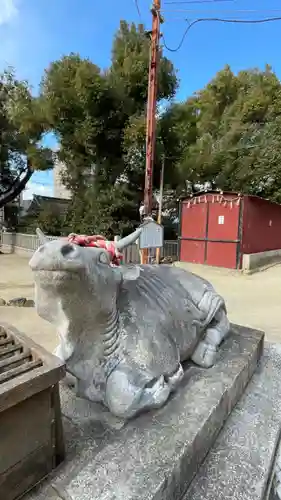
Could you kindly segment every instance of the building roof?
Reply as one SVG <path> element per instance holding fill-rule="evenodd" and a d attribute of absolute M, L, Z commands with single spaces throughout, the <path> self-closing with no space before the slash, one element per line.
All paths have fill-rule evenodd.
<path fill-rule="evenodd" d="M 23 207 L 22 216 L 30 215 L 33 212 L 38 212 L 38 210 L 50 209 L 56 210 L 59 212 L 64 212 L 67 208 L 69 204 L 70 200 L 58 198 L 47 196 L 38 195 L 34 195 L 32 200 L 24 200 Z"/>
<path fill-rule="evenodd" d="M 260 202 L 258 201 L 269 203 L 273 205 L 276 205 L 281 206 L 279 205 L 281 204 L 276 201 L 253 194 L 242 193 L 238 192 L 230 191 L 226 191 L 218 189 L 214 189 L 210 190 L 204 190 L 196 192 L 194 192 L 189 195 L 184 195 L 179 198 L 179 202 L 184 202 L 194 198 L 210 194 L 211 195 L 220 195 L 238 197 L 250 199 L 253 201 Z"/>

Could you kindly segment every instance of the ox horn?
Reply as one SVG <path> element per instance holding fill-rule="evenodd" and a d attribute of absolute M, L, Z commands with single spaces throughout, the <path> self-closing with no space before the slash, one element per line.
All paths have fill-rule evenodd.
<path fill-rule="evenodd" d="M 46 236 L 44 235 L 43 231 L 39 228 L 37 228 L 36 231 L 37 237 L 38 235 L 40 245 L 42 245 L 48 242 L 48 240 Z"/>
<path fill-rule="evenodd" d="M 134 243 L 139 237 L 142 231 L 142 228 L 138 228 L 138 229 L 129 235 L 121 239 L 117 242 L 115 244 L 116 249 L 120 251 L 121 251 L 128 246 Z"/>

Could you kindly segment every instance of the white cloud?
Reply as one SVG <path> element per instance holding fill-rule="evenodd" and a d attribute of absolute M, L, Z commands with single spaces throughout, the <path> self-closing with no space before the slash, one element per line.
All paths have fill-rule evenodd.
<path fill-rule="evenodd" d="M 18 12 L 17 3 L 16 5 L 16 0 L 0 0 L 0 25 L 2 25 L 7 24 L 17 16 Z"/>
<path fill-rule="evenodd" d="M 29 182 L 26 188 L 23 193 L 23 199 L 32 199 L 34 194 L 36 194 L 46 196 L 53 196 L 53 186 L 49 185 L 41 184 L 37 183 Z"/>

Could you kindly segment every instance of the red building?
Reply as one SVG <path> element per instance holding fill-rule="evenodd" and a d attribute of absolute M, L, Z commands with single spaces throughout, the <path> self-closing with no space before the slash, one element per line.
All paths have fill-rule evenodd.
<path fill-rule="evenodd" d="M 179 257 L 181 261 L 238 269 L 242 267 L 243 254 L 250 254 L 281 249 L 281 205 L 269 201 L 256 196 L 242 195 L 230 192 L 219 193 L 215 191 L 196 195 L 181 202 L 180 213 Z"/>

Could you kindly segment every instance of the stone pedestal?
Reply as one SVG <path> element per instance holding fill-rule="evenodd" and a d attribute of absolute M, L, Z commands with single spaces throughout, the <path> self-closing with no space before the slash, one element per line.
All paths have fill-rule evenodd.
<path fill-rule="evenodd" d="M 281 394 L 280 390 L 281 372 L 281 345 L 266 345 L 263 358 L 247 389 L 228 419 L 209 454 L 199 470 L 184 499 L 185 500 L 281 500 L 281 462 L 280 435 L 281 413 Z"/>
<path fill-rule="evenodd" d="M 231 333 L 222 346 L 217 363 L 213 368 L 205 370 L 189 363 L 185 368 L 185 377 L 179 390 L 160 411 L 145 414 L 125 425 L 93 404 L 75 397 L 69 389 L 62 387 L 61 393 L 67 455 L 65 462 L 55 474 L 24 500 L 55 500 L 69 498 L 73 500 L 180 500 L 189 488 L 186 500 L 215 498 L 227 500 L 228 496 L 214 494 L 214 488 L 227 484 L 226 476 L 232 472 L 230 482 L 237 481 L 237 474 L 244 474 L 242 464 L 249 465 L 244 455 L 256 438 L 260 427 L 258 396 L 272 399 L 265 387 L 263 377 L 270 378 L 264 368 L 257 373 L 259 388 L 246 393 L 235 410 L 232 411 L 244 392 L 256 369 L 263 350 L 263 333 L 246 328 L 233 326 Z M 270 437 L 264 438 L 264 453 L 257 454 L 257 473 L 261 475 L 260 484 L 265 483 L 266 471 L 271 467 L 265 453 L 273 454 L 278 442 L 277 423 L 268 411 L 268 418 L 262 417 L 271 427 Z M 252 496 L 239 496 L 239 500 L 251 500 Z M 215 466 L 208 462 L 215 455 Z M 238 448 L 239 438 L 243 441 L 243 446 Z M 213 449 L 204 463 L 209 449 Z M 246 477 L 251 478 L 247 467 Z M 239 452 L 244 453 L 242 461 Z M 239 459 L 240 465 L 234 464 Z M 266 403 L 263 407 L 266 413 Z M 237 498 L 232 494 L 231 499 Z"/>

